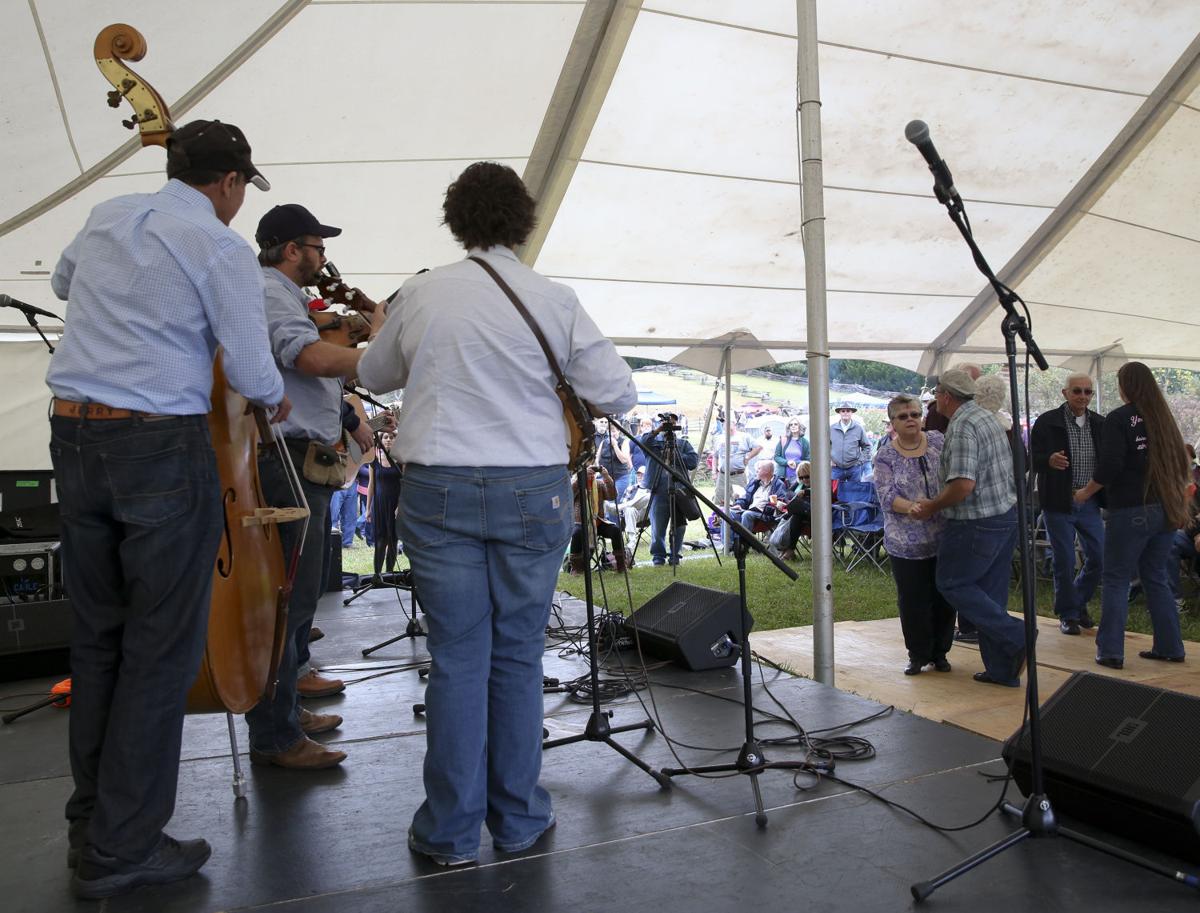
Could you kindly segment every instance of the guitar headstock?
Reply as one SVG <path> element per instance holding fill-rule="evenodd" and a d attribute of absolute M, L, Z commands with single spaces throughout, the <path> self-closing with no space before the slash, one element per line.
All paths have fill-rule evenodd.
<path fill-rule="evenodd" d="M 136 28 L 121 22 L 107 26 L 99 33 L 94 43 L 94 57 L 101 72 L 115 88 L 107 94 L 109 107 L 118 108 L 123 98 L 135 109 L 132 118 L 121 122 L 130 130 L 138 128 L 142 146 L 158 145 L 165 147 L 174 127 L 167 105 L 155 89 L 125 64 L 125 60 L 140 61 L 148 50 L 145 38 Z"/>

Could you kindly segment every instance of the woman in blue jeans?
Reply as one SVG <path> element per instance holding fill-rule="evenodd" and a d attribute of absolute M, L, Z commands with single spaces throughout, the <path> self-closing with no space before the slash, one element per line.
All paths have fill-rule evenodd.
<path fill-rule="evenodd" d="M 513 250 L 524 242 L 534 226 L 534 202 L 515 171 L 503 165 L 483 162 L 470 165 L 446 191 L 443 221 L 472 257 L 422 273 L 407 281 L 388 307 L 387 319 L 359 364 L 359 380 L 373 392 L 406 389 L 396 433 L 397 458 L 404 466 L 397 522 L 427 621 L 431 665 L 426 693 L 425 800 L 415 812 L 408 834 L 408 848 L 440 865 L 467 865 L 477 860 L 485 824 L 497 852 L 519 852 L 535 843 L 555 822 L 549 792 L 541 786 L 544 634 L 559 568 L 572 532 L 572 501 L 562 406 L 548 357 L 501 281 L 530 313 L 562 373 L 580 396 L 605 413 L 622 413 L 635 406 L 637 395 L 630 370 L 566 286 L 548 280 L 520 262 Z M 478 446 L 464 445 L 467 430 Z"/>
<path fill-rule="evenodd" d="M 1074 494 L 1075 501 L 1082 505 L 1102 488 L 1106 491 L 1108 510 L 1106 522 L 1101 589 L 1102 614 L 1097 634 L 1097 664 L 1114 669 L 1122 669 L 1130 581 L 1140 575 L 1153 628 L 1153 648 L 1138 654 L 1143 659 L 1182 663 L 1184 650 L 1178 614 L 1168 583 L 1167 564 L 1176 531 L 1188 521 L 1189 466 L 1184 443 L 1174 418 L 1149 368 L 1141 362 L 1128 362 L 1118 372 L 1119 393 L 1124 404 L 1106 417 L 1093 480 Z"/>

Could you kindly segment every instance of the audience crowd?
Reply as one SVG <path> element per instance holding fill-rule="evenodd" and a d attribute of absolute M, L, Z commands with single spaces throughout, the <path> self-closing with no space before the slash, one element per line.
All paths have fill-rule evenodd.
<path fill-rule="evenodd" d="M 1185 657 L 1180 632 L 1182 568 L 1200 557 L 1200 462 L 1182 439 L 1150 371 L 1138 362 L 1125 365 L 1118 377 L 1123 405 L 1105 417 L 1090 407 L 1096 390 L 1092 378 L 1080 373 L 1067 378 L 1061 406 L 1038 415 L 1024 441 L 1007 410 L 1008 388 L 1005 378 L 964 362 L 942 373 L 924 416 L 921 399 L 903 394 L 889 401 L 883 434 L 868 432 L 852 402 L 837 403 L 831 423 L 829 465 L 834 486 L 845 480 L 872 484 L 882 522 L 881 543 L 893 576 L 910 677 L 926 670 L 950 671 L 949 653 L 955 641 L 978 644 L 985 666 L 976 681 L 1015 688 L 1026 663 L 1022 625 L 1006 613 L 1017 535 L 1012 449 L 1024 445 L 1035 488 L 1036 542 L 1044 542 L 1061 634 L 1073 636 L 1096 626 L 1088 607 L 1099 592 L 1101 607 L 1096 659 L 1099 664 L 1121 669 L 1128 603 L 1144 592 L 1154 628 L 1154 648 L 1140 653 L 1144 659 L 1179 663 Z M 636 432 L 635 442 L 604 418 L 596 421 L 596 457 L 588 480 L 596 529 L 588 542 L 607 567 L 621 571 L 633 564 L 633 545 L 648 531 L 652 564 L 678 564 L 691 501 L 668 473 L 644 451 L 669 460 L 687 478 L 702 461 L 688 437 L 686 420 L 670 414 L 630 414 L 619 424 Z M 735 413 L 726 450 L 724 412 L 719 412 L 703 457 L 714 484 L 713 500 L 755 533 L 770 533 L 770 546 L 785 560 L 795 560 L 798 542 L 809 535 L 812 452 L 805 422 L 798 416 L 780 417 L 778 431 L 760 420 L 757 434 Z M 334 499 L 331 521 L 347 549 L 360 537 L 377 549 L 376 573 L 394 566 L 394 498 L 377 506 L 378 489 L 390 489 L 392 468 L 386 445 Z M 584 571 L 584 536 L 577 509 L 575 529 L 563 569 Z M 707 525 L 711 537 L 722 533 L 714 514 Z"/>

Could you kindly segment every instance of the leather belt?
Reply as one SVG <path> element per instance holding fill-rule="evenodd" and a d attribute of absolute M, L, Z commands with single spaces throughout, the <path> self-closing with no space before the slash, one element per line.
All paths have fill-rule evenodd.
<path fill-rule="evenodd" d="M 133 410 L 111 407 L 100 403 L 92 402 L 83 403 L 55 398 L 53 402 L 53 414 L 57 416 L 79 419 L 96 420 L 111 420 L 136 418 L 157 419 L 173 417 Z"/>

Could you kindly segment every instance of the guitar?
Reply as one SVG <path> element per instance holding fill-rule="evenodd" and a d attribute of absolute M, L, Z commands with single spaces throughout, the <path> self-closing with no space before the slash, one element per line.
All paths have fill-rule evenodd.
<path fill-rule="evenodd" d="M 371 460 L 375 448 L 362 449 L 349 433 L 343 430 L 341 440 L 335 447 L 347 455 L 346 473 L 346 483 L 356 476 L 359 468 Z M 390 411 L 383 411 L 371 417 L 367 416 L 361 399 L 357 395 L 349 394 L 344 399 L 352 405 L 360 421 L 369 427 L 376 433 L 394 424 L 395 414 Z"/>

